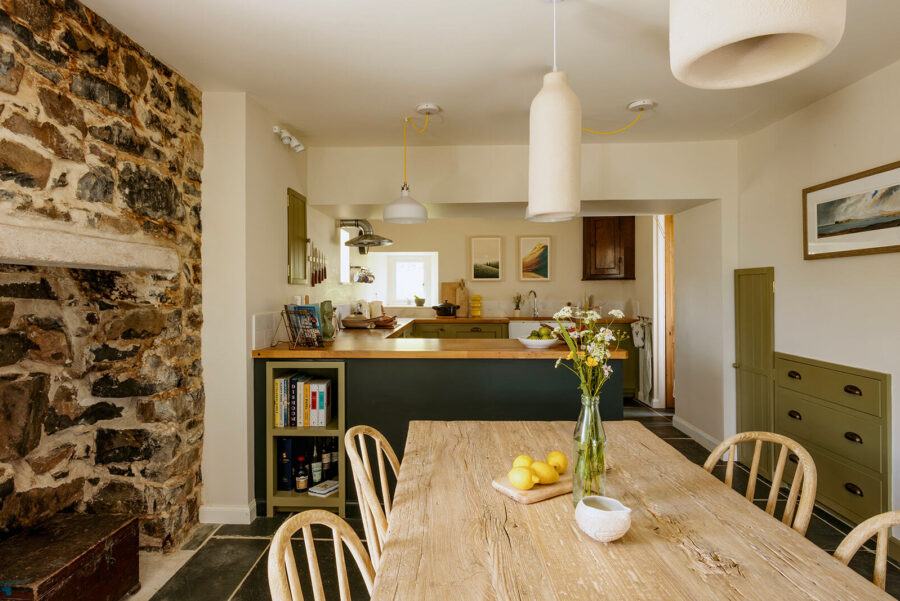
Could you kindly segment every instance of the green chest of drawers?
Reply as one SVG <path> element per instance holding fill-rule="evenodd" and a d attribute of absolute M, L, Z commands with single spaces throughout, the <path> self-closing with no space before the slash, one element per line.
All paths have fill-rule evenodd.
<path fill-rule="evenodd" d="M 890 508 L 890 460 L 891 454 L 890 375 L 783 354 L 775 353 L 775 370 L 774 430 L 800 442 L 814 457 L 818 475 L 817 501 L 853 521 L 858 522 Z M 793 475 L 792 468 L 787 474 L 788 482 Z"/>

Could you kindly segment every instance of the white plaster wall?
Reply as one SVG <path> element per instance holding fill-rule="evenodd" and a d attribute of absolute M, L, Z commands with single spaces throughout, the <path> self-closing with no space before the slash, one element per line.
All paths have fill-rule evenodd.
<path fill-rule="evenodd" d="M 775 346 L 778 351 L 893 374 L 892 399 L 900 399 L 900 280 L 900 253 L 808 261 L 802 259 L 802 189 L 895 161 L 900 160 L 900 115 L 887 100 L 900 97 L 900 61 L 740 141 L 739 142 L 740 231 L 740 267 L 774 266 L 776 284 L 775 307 Z M 893 482 L 900 482 L 900 446 L 895 438 L 893 449 Z M 893 487 L 893 508 L 900 506 L 900 487 Z M 900 412 L 893 411 L 893 432 L 899 431 Z"/>
<path fill-rule="evenodd" d="M 698 288 L 706 291 L 703 301 L 719 308 L 713 313 L 690 309 L 676 320 L 676 413 L 683 427 L 708 444 L 735 431 L 734 375 L 731 366 L 734 354 L 733 304 L 733 269 L 737 267 L 739 234 L 737 224 L 737 141 L 710 142 L 585 144 L 582 148 L 582 197 L 586 200 L 707 199 L 717 203 L 702 210 L 695 209 L 678 214 L 675 227 L 691 233 L 683 256 L 675 246 L 675 300 L 676 308 L 696 301 Z M 409 182 L 415 198 L 426 203 L 465 203 L 526 202 L 528 153 L 524 146 L 412 146 L 409 150 Z M 380 204 L 395 197 L 402 177 L 402 149 L 398 147 L 338 148 L 311 148 L 309 160 L 310 201 L 315 204 Z M 690 357 L 690 348 L 705 348 L 701 366 Z M 712 379 L 698 380 L 688 375 L 700 371 Z M 634 295 L 641 298 L 650 296 L 637 285 Z M 498 223 L 493 220 L 478 225 L 480 231 Z M 401 231 L 379 224 L 380 231 Z"/>
<path fill-rule="evenodd" d="M 245 118 L 246 96 L 242 93 L 203 93 L 204 122 L 202 135 L 204 144 L 202 223 L 202 263 L 204 283 L 202 345 L 206 399 L 202 469 L 203 481 L 200 521 L 242 521 L 249 518 L 248 504 L 251 498 L 252 469 L 251 456 L 247 451 L 251 443 L 250 428 L 247 419 L 247 332 L 243 326 L 247 312 L 246 285 L 246 252 L 247 236 L 245 220 L 246 189 Z"/>

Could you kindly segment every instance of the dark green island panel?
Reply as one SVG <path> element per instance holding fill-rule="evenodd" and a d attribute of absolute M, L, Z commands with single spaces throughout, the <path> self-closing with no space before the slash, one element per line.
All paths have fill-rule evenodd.
<path fill-rule="evenodd" d="M 346 426 L 370 425 L 383 433 L 402 460 L 409 421 L 414 420 L 535 420 L 539 421 L 576 420 L 580 410 L 580 393 L 575 376 L 563 367 L 554 368 L 555 360 L 531 359 L 346 359 Z M 254 359 L 254 415 L 255 481 L 256 497 L 265 499 L 265 421 L 267 404 L 265 396 L 265 364 L 274 359 Z M 623 416 L 623 395 L 622 360 L 611 360 L 613 374 L 601 393 L 600 409 L 603 420 L 621 420 Z M 348 491 L 348 498 L 356 498 L 352 486 Z"/>

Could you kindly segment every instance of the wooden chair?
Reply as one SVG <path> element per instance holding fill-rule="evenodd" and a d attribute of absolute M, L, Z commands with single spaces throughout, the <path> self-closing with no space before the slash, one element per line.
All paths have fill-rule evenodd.
<path fill-rule="evenodd" d="M 280 526 L 273 539 L 269 551 L 267 568 L 270 591 L 273 601 L 302 601 L 303 597 L 297 568 L 291 543 L 291 538 L 297 531 L 302 529 L 310 576 L 315 601 L 326 601 L 311 529 L 313 523 L 331 527 L 332 532 L 340 595 L 341 601 L 350 601 L 351 597 L 343 549 L 345 543 L 354 558 L 365 582 L 367 590 L 371 594 L 375 577 L 375 571 L 368 555 L 360 539 L 348 524 L 337 515 L 323 510 L 310 510 L 292 516 Z"/>
<path fill-rule="evenodd" d="M 386 457 L 396 478 L 399 471 L 400 463 L 392 447 L 383 435 L 377 430 L 368 426 L 355 426 L 345 432 L 345 447 L 347 456 L 350 460 L 368 547 L 374 566 L 378 567 L 386 538 L 392 503 L 384 458 Z M 379 500 L 376 490 L 369 453 L 366 441 L 367 436 L 374 440 L 374 450 L 378 468 L 378 476 L 382 498 Z"/>
<path fill-rule="evenodd" d="M 860 524 L 849 533 L 834 552 L 834 557 L 847 566 L 852 558 L 866 541 L 877 534 L 875 563 L 873 583 L 884 591 L 885 587 L 888 549 L 889 529 L 900 524 L 900 511 L 890 511 L 871 517 Z"/>
<path fill-rule="evenodd" d="M 725 484 L 731 486 L 733 478 L 736 446 L 741 443 L 754 441 L 755 445 L 750 470 L 748 485 L 745 496 L 749 501 L 753 502 L 757 478 L 760 458 L 763 442 L 770 442 L 781 445 L 765 510 L 769 514 L 774 516 L 780 485 L 784 472 L 785 463 L 790 453 L 792 462 L 796 457 L 797 467 L 786 502 L 782 522 L 805 536 L 814 507 L 817 479 L 817 474 L 814 462 L 809 453 L 800 444 L 789 438 L 778 434 L 767 432 L 743 432 L 727 438 L 713 450 L 703 466 L 710 473 L 724 454 L 728 452 Z"/>

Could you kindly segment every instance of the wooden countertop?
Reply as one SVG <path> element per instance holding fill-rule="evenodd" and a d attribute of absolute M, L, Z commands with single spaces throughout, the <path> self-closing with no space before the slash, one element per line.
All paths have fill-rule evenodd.
<path fill-rule="evenodd" d="M 393 335 L 415 323 L 442 323 L 455 321 L 461 323 L 499 323 L 488 319 L 474 318 L 414 319 L 400 318 L 395 329 L 345 329 L 336 333 L 334 342 L 328 343 L 323 347 L 290 349 L 288 343 L 282 343 L 275 346 L 252 351 L 253 358 L 284 359 L 388 358 L 445 359 L 556 359 L 564 356 L 569 352 L 564 344 L 558 344 L 549 349 L 529 349 L 514 339 L 434 339 L 392 338 Z M 621 350 L 611 354 L 612 359 L 627 359 L 627 351 Z"/>

